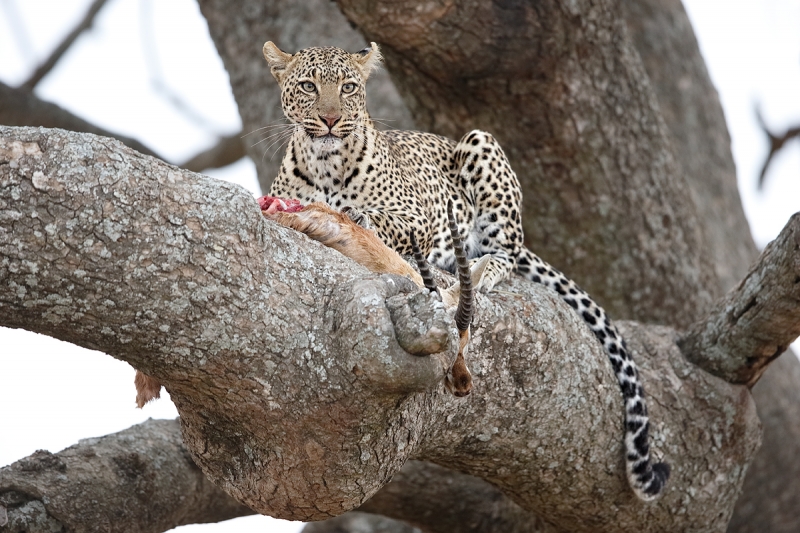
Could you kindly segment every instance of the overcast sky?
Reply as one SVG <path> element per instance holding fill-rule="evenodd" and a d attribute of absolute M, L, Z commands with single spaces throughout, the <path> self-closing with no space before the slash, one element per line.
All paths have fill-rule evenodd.
<path fill-rule="evenodd" d="M 57 67 L 39 86 L 36 93 L 107 129 L 135 137 L 172 161 L 180 161 L 213 144 L 218 136 L 237 132 L 241 126 L 226 74 L 194 0 L 111 0 L 98 16 L 94 29 L 83 35 Z M 732 139 L 741 195 L 754 237 L 761 248 L 777 235 L 792 214 L 800 210 L 800 141 L 787 148 L 773 163 L 764 192 L 756 192 L 755 183 L 768 146 L 754 119 L 754 104 L 760 103 L 768 124 L 777 132 L 800 123 L 800 2 L 784 0 L 685 1 L 712 78 L 720 94 Z M 4 423 L 0 435 L 0 467 L 42 448 L 56 452 L 82 439 L 122 430 L 147 418 L 174 418 L 177 412 L 167 398 L 139 410 L 134 408 L 133 368 L 106 355 L 27 332 L 0 328 L 0 411 Z M 12 86 L 23 81 L 84 14 L 91 0 L 0 0 L 0 80 Z M 249 517 L 217 525 L 184 526 L 175 530 L 184 533 L 227 531 L 297 531 L 301 526 L 260 517 Z M 247 160 L 209 174 L 236 182 L 259 194 L 253 165 Z M 179 113 L 150 81 L 158 78 L 190 107 L 192 113 Z M 261 43 L 270 36 L 254 36 L 253 53 L 260 54 Z"/>

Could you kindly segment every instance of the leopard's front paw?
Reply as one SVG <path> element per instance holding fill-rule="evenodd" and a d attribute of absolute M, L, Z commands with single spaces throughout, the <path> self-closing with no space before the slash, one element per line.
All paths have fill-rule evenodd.
<path fill-rule="evenodd" d="M 353 222 L 362 227 L 369 230 L 374 230 L 370 220 L 369 216 L 365 213 L 354 207 L 350 206 L 346 206 L 342 208 L 341 212 L 348 216 Z"/>

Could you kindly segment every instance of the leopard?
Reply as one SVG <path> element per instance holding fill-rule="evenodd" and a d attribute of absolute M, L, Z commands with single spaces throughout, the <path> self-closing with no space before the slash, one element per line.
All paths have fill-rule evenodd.
<path fill-rule="evenodd" d="M 580 316 L 604 348 L 617 379 L 624 400 L 624 448 L 627 480 L 636 496 L 644 501 L 653 501 L 661 495 L 671 472 L 667 462 L 651 462 L 649 440 L 650 422 L 638 369 L 619 330 L 610 320 L 605 310 L 574 282 L 523 245 L 520 183 L 498 141 L 489 133 L 477 129 L 466 133 L 458 142 L 432 133 L 400 130 L 379 130 L 367 110 L 365 86 L 370 74 L 380 67 L 382 56 L 375 42 L 355 54 L 336 47 L 309 47 L 290 55 L 268 40 L 262 52 L 281 91 L 281 106 L 291 132 L 277 177 L 273 181 L 269 194 L 276 197 L 295 198 L 304 203 L 323 203 L 375 233 L 383 243 L 403 256 L 412 256 L 416 246 L 432 265 L 454 273 L 456 258 L 446 205 L 452 204 L 456 228 L 467 257 L 473 262 L 489 256 L 476 289 L 487 294 L 513 273 L 552 289 Z"/>

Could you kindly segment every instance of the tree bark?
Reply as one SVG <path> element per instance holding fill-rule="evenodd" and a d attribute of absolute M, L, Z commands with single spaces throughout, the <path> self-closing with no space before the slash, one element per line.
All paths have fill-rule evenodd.
<path fill-rule="evenodd" d="M 800 335 L 800 258 L 800 214 L 795 214 L 776 239 L 768 245 L 759 261 L 750 270 L 745 278 L 713 309 L 708 318 L 692 327 L 678 343 L 694 363 L 730 382 L 753 386 L 772 361 L 787 350 L 788 345 Z"/>
<path fill-rule="evenodd" d="M 624 477 L 620 394 L 603 350 L 573 311 L 547 289 L 515 278 L 506 292 L 478 297 L 470 360 L 478 383 L 473 395 L 463 401 L 444 394 L 440 379 L 455 353 L 455 332 L 447 317 L 433 311 L 430 330 L 451 329 L 449 352 L 420 358 L 399 349 L 390 309 L 419 303 L 420 293 L 409 293 L 402 278 L 371 275 L 334 252 L 263 219 L 255 201 L 241 188 L 182 171 L 102 138 L 49 130 L 3 128 L 0 169 L 0 300 L 1 325 L 30 329 L 109 353 L 162 380 L 181 413 L 182 436 L 195 461 L 215 484 L 258 512 L 291 519 L 322 519 L 354 508 L 366 501 L 410 458 L 430 461 L 488 480 L 526 510 L 564 531 L 640 531 L 644 522 L 651 531 L 677 531 L 703 524 L 702 531 L 723 531 L 760 436 L 749 390 L 714 377 L 687 363 L 676 346 L 674 330 L 621 323 L 649 394 L 654 455 L 672 462 L 674 472 L 666 495 L 655 504 L 642 504 L 631 492 Z M 436 310 L 437 299 L 422 294 Z"/>
<path fill-rule="evenodd" d="M 711 81 L 689 20 L 680 0 L 638 0 L 619 3 L 634 44 L 644 66 L 668 131 L 676 162 L 688 185 L 688 191 L 697 206 L 701 229 L 711 253 L 716 281 L 713 294 L 719 297 L 740 281 L 758 255 L 741 204 L 725 118 L 717 93 Z"/>
<path fill-rule="evenodd" d="M 800 481 L 800 464 L 797 460 L 797 443 L 800 439 L 800 389 L 797 385 L 800 381 L 800 367 L 793 353 L 785 357 L 781 357 L 770 366 L 762 379 L 752 390 L 757 403 L 759 417 L 764 427 L 763 443 L 746 477 L 742 495 L 736 505 L 735 512 L 728 529 L 728 533 L 748 533 L 755 531 L 770 533 L 792 533 L 800 529 L 800 514 L 797 507 L 800 497 L 797 492 Z"/>

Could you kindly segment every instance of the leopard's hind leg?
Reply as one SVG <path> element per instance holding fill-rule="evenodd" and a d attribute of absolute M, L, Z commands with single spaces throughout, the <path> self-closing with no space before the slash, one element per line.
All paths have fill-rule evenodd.
<path fill-rule="evenodd" d="M 467 256 L 473 261 L 485 255 L 492 257 L 477 288 L 486 293 L 510 275 L 515 266 L 515 259 L 522 244 L 522 236 L 520 210 L 521 194 L 518 180 L 498 142 L 490 134 L 474 129 L 464 136 L 454 149 L 449 172 L 452 200 L 454 204 L 460 234 L 464 237 Z M 450 271 L 454 270 L 455 261 L 452 251 L 452 240 L 443 227 L 435 237 L 435 247 L 429 257 L 431 262 Z"/>

